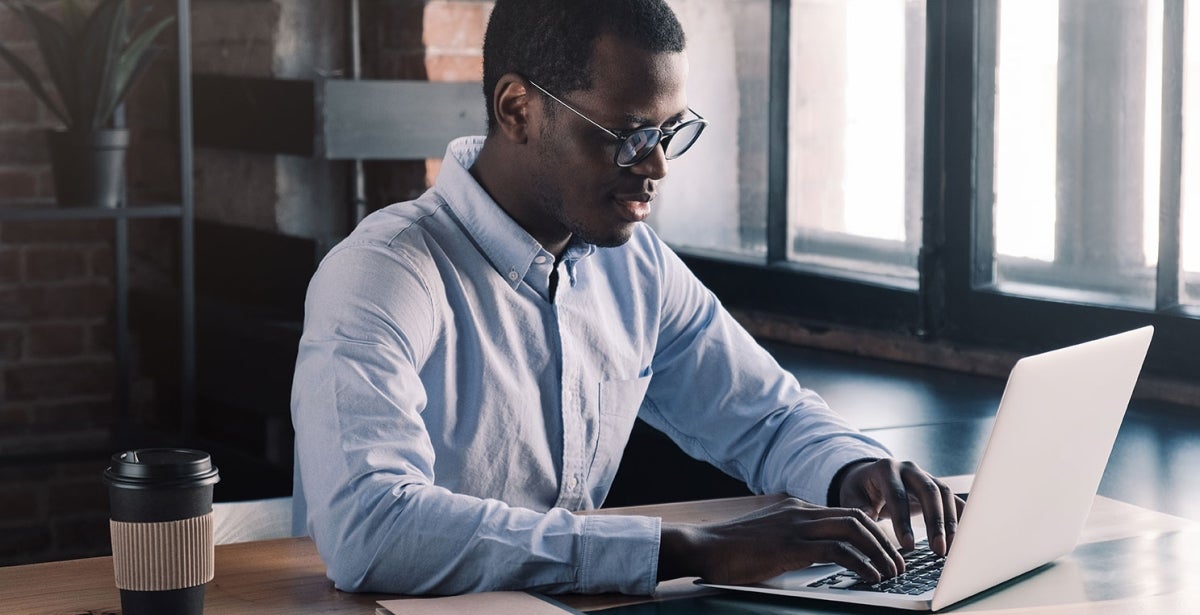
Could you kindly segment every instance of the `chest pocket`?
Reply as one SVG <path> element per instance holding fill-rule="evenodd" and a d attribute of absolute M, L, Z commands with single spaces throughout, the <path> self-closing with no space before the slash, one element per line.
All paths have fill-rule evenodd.
<path fill-rule="evenodd" d="M 621 457 L 649 385 L 651 376 L 647 375 L 636 379 L 603 381 L 599 383 L 598 401 L 599 421 L 595 453 L 590 469 L 589 482 L 593 485 L 602 485 L 605 492 L 615 476 Z"/>

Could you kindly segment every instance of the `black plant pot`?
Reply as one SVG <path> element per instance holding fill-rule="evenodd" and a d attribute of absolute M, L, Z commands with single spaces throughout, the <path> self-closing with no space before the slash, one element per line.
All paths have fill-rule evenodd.
<path fill-rule="evenodd" d="M 119 207 L 123 200 L 125 156 L 129 141 L 128 129 L 110 129 L 95 131 L 79 131 L 49 130 L 47 134 L 57 201 L 60 206 L 89 206 L 109 208 Z"/>

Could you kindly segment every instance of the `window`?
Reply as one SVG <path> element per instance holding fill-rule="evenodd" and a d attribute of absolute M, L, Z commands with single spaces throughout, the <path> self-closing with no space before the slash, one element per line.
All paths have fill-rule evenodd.
<path fill-rule="evenodd" d="M 1007 291 L 1038 296 L 1072 296 L 1081 301 L 1154 309 L 1158 251 L 1162 89 L 1162 0 L 1124 0 L 1115 2 L 991 0 L 996 3 L 993 152 L 983 152 L 979 163 L 994 165 L 995 282 Z"/>
<path fill-rule="evenodd" d="M 1151 323 L 1160 329 L 1147 364 L 1161 373 L 1194 376 L 1200 365 L 1189 341 L 1200 337 L 1200 179 L 1200 129 L 1188 135 L 1189 118 L 1200 118 L 1200 10 L 1186 11 L 1182 0 L 672 0 L 691 39 L 690 99 L 705 116 L 731 128 L 725 135 L 707 133 L 693 154 L 675 162 L 652 224 L 726 304 L 818 321 L 903 331 L 964 343 L 1033 351 Z"/>
<path fill-rule="evenodd" d="M 921 235 L 925 14 L 922 0 L 796 0 L 791 3 L 789 50 L 788 182 L 787 186 L 788 260 L 846 271 L 867 271 L 914 280 Z"/>
<path fill-rule="evenodd" d="M 770 3 L 766 0 L 669 0 L 687 34 L 691 78 L 688 83 L 689 105 L 711 121 L 701 139 L 682 157 L 670 163 L 670 180 L 664 183 L 662 196 L 652 211 L 651 224 L 666 241 L 686 249 L 718 252 L 760 259 L 766 256 L 768 133 Z"/>
<path fill-rule="evenodd" d="M 1185 302 L 1193 305 L 1200 304 L 1200 120 L 1200 83 L 1200 10 L 1189 4 L 1184 20 L 1182 105 L 1181 182 L 1181 224 L 1180 243 L 1182 264 L 1186 275 Z"/>

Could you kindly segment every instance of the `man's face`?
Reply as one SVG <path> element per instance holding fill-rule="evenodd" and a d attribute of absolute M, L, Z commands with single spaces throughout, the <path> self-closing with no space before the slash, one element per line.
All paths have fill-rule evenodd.
<path fill-rule="evenodd" d="M 620 168 L 613 162 L 618 140 L 547 97 L 541 97 L 541 112 L 546 119 L 535 136 L 537 157 L 533 173 L 533 195 L 546 227 L 533 234 L 545 242 L 550 236 L 564 240 L 572 235 L 600 247 L 620 246 L 629 239 L 635 226 L 649 215 L 652 200 L 657 196 L 657 182 L 667 174 L 667 164 L 661 146 L 634 167 Z M 648 53 L 609 34 L 597 39 L 592 62 L 592 89 L 553 94 L 608 130 L 619 131 L 648 126 L 670 128 L 688 118 L 685 88 L 688 66 L 684 53 Z"/>

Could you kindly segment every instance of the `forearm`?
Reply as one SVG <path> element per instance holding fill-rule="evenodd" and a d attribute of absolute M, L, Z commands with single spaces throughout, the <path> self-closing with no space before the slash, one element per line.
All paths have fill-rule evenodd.
<path fill-rule="evenodd" d="M 499 501 L 456 494 L 435 486 L 411 485 L 397 490 L 385 488 L 378 495 L 342 494 L 323 503 L 316 497 L 308 510 L 314 539 L 336 587 L 348 591 L 373 591 L 420 595 L 532 589 L 548 593 L 586 593 L 615 592 L 647 594 L 653 591 L 659 530 L 657 518 L 576 515 L 560 508 L 542 512 L 508 506 Z M 369 480 L 359 482 L 356 490 L 367 489 Z"/>

